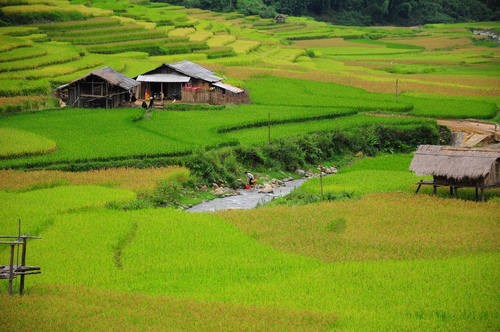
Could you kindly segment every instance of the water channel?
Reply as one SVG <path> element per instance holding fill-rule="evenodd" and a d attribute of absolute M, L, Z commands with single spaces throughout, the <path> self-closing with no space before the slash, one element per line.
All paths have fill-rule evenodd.
<path fill-rule="evenodd" d="M 259 189 L 243 189 L 239 190 L 239 195 L 222 198 L 218 198 L 208 201 L 202 203 L 185 210 L 189 212 L 211 212 L 219 210 L 238 209 L 251 209 L 256 207 L 257 205 L 266 203 L 270 201 L 275 197 L 284 196 L 288 194 L 296 188 L 303 184 L 308 179 L 299 179 L 286 182 L 281 186 L 274 188 L 272 193 L 258 193 Z"/>

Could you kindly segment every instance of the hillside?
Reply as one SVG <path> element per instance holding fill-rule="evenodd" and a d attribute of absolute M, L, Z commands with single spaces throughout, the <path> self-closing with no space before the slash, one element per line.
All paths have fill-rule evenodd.
<path fill-rule="evenodd" d="M 494 20 L 498 20 L 500 7 L 497 1 L 478 0 L 470 1 L 465 0 L 447 1 L 440 0 L 436 1 L 426 1 L 422 0 L 417 2 L 404 0 L 376 1 L 345 0 L 341 1 L 327 0 L 264 0 L 248 0 L 244 1 L 230 0 L 207 1 L 185 0 L 175 0 L 171 1 L 155 0 L 155 2 L 163 2 L 223 12 L 236 12 L 247 15 L 258 15 L 265 18 L 272 18 L 278 13 L 296 16 L 314 16 L 319 20 L 342 25 L 399 25 L 407 26 L 432 23 L 455 23 Z"/>
<path fill-rule="evenodd" d="M 40 238 L 28 239 L 26 265 L 40 267 L 41 274 L 26 275 L 24 295 L 19 297 L 21 274 L 9 283 L 9 266 L 22 263 L 22 246 L 0 243 L 0 330 L 33 329 L 40 331 L 421 331 L 491 331 L 500 329 L 498 278 L 500 188 L 485 189 L 485 202 L 475 202 L 475 188 L 459 188 L 458 199 L 450 198 L 449 187 L 423 187 L 416 195 L 417 182 L 431 178 L 408 171 L 414 152 L 420 144 L 448 144 L 451 130 L 439 122 L 475 119 L 490 126 L 499 121 L 500 75 L 498 41 L 474 32 L 497 29 L 499 23 L 430 24 L 415 28 L 382 26 L 370 27 L 331 25 L 303 17 L 288 17 L 284 25 L 253 15 L 215 12 L 162 3 L 128 1 L 0 0 L 1 20 L 17 23 L 0 29 L 0 236 L 26 234 Z M 53 89 L 107 66 L 130 77 L 186 59 L 211 69 L 226 82 L 250 91 L 251 105 L 209 105 L 167 101 L 164 106 L 145 110 L 129 103 L 116 108 L 61 107 Z M 300 189 L 256 209 L 197 213 L 182 211 L 188 206 L 219 196 L 213 188 L 242 187 L 246 169 L 258 175 L 260 183 L 285 177 L 297 177 L 296 168 L 315 171 L 318 165 L 338 167 L 338 174 L 307 180 Z"/>

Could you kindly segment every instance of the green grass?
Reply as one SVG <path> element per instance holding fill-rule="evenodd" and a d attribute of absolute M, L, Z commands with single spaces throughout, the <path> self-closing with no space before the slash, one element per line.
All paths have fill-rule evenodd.
<path fill-rule="evenodd" d="M 168 209 L 121 211 L 104 208 L 132 202 L 142 193 L 87 185 L 69 186 L 63 182 L 49 183 L 45 190 L 33 186 L 26 192 L 0 191 L 0 234 L 17 235 L 17 220 L 22 219 L 22 232 L 43 237 L 28 243 L 28 265 L 42 266 L 42 274 L 27 277 L 27 297 L 7 296 L 7 280 L 0 281 L 0 325 L 10 330 L 35 327 L 38 331 L 76 330 L 291 331 L 492 331 L 500 326 L 498 286 L 498 225 L 498 190 L 486 190 L 488 203 L 474 203 L 472 190 L 459 190 L 460 200 L 447 199 L 447 190 L 431 197 L 429 188 L 422 188 L 418 195 L 413 195 L 418 178 L 408 171 L 411 155 L 386 155 L 371 159 L 363 159 L 322 180 L 325 191 L 333 193 L 351 192 L 354 198 L 299 207 L 287 206 L 265 207 L 249 211 L 228 211 L 215 214 L 192 214 Z M 470 46 L 426 52 L 415 46 L 368 41 L 378 47 L 317 48 L 315 57 L 285 40 L 345 37 L 395 38 L 469 35 L 467 27 L 497 27 L 497 23 L 424 26 L 418 29 L 385 29 L 381 27 L 334 27 L 305 18 L 290 18 L 286 27 L 271 27 L 273 20 L 246 19 L 253 28 L 239 24 L 232 13 L 219 17 L 164 4 L 120 1 L 43 1 L 27 1 L 29 7 L 42 10 L 35 17 L 60 19 L 90 15 L 118 15 L 81 21 L 0 28 L 0 65 L 4 66 L 0 91 L 3 110 L 25 111 L 42 102 L 26 101 L 32 94 L 43 100 L 50 89 L 69 82 L 106 65 L 133 77 L 165 63 L 190 59 L 249 87 L 253 105 L 232 106 L 221 110 L 153 111 L 149 120 L 141 119 L 142 109 L 62 109 L 0 117 L 0 129 L 9 149 L 15 140 L 23 144 L 15 151 L 37 151 L 33 142 L 56 143 L 59 150 L 49 155 L 0 161 L 0 168 L 27 166 L 44 168 L 44 164 L 171 155 L 205 146 L 238 142 L 246 146 L 268 142 L 267 120 L 271 115 L 271 139 L 323 130 L 346 129 L 377 123 L 398 126 L 415 126 L 434 121 L 402 117 L 379 117 L 352 113 L 370 111 L 439 117 L 498 119 L 497 49 Z M 214 35 L 213 42 L 234 49 L 234 56 L 207 60 L 207 53 L 165 54 L 175 39 L 163 38 L 160 44 L 132 40 L 134 24 L 140 32 L 183 34 L 197 30 L 209 34 L 195 33 L 176 41 L 186 53 L 204 47 L 204 37 Z M 395 78 L 415 84 L 396 101 L 393 91 Z M 84 50 L 69 44 L 47 43 L 43 34 L 55 39 L 65 36 L 71 43 L 92 42 Z M 119 30 L 131 36 L 114 45 L 104 44 Z M 301 189 L 314 194 L 319 193 L 319 180 L 309 180 Z M 426 94 L 434 87 L 449 88 L 449 96 Z M 0 247 L 0 264 L 8 261 L 8 247 Z M 28 17 L 27 6 L 17 6 L 19 20 Z M 380 71 L 392 61 L 396 64 L 394 74 Z M 56 53 L 63 63 L 46 59 Z M 108 33 L 104 40 L 90 39 Z M 469 88 L 470 96 L 458 88 Z"/>
<path fill-rule="evenodd" d="M 18 194 L 2 194 L 4 220 L 23 218 L 23 230 L 42 236 L 42 240 L 30 240 L 28 264 L 41 266 L 44 273 L 27 278 L 28 287 L 24 305 L 16 304 L 15 297 L 2 300 L 2 305 L 12 305 L 22 312 L 44 299 L 53 298 L 56 303 L 35 310 L 41 331 L 53 328 L 52 321 L 40 319 L 71 298 L 53 286 L 62 283 L 81 304 L 93 300 L 95 292 L 109 296 L 150 296 L 150 303 L 167 296 L 198 302 L 268 308 L 304 314 L 314 312 L 329 323 L 315 329 L 341 329 L 346 331 L 407 329 L 414 330 L 431 330 L 444 329 L 485 331 L 498 324 L 500 318 L 494 310 L 497 299 L 495 284 L 499 272 L 491 268 L 498 259 L 496 244 L 498 202 L 479 204 L 454 200 L 445 204 L 426 195 L 396 194 L 371 195 L 357 201 L 342 201 L 301 208 L 265 208 L 247 212 L 231 211 L 216 214 L 192 214 L 166 209 L 123 212 L 98 208 L 106 202 L 127 197 L 126 191 L 81 187 L 59 187 Z M 123 313 L 132 309 L 132 303 L 125 301 L 106 313 L 112 321 L 122 321 Z M 77 315 L 85 320 L 95 314 L 93 309 L 82 305 L 78 314 L 70 310 L 60 324 L 70 321 Z M 347 220 L 345 231 L 338 233 L 329 232 L 328 224 L 342 217 Z M 0 233 L 15 233 L 18 224 L 2 222 Z M 211 318 L 224 325 L 226 308 Z M 320 324 L 313 319 L 308 319 L 303 330 Z M 195 308 L 185 306 L 180 315 L 187 315 Z M 14 215 L 14 205 L 25 206 Z M 30 215 L 37 215 L 35 225 L 31 225 Z M 163 315 L 153 321 L 169 322 Z M 190 321 L 182 318 L 177 324 L 186 325 Z M 144 313 L 134 321 L 143 322 Z M 229 311 L 230 317 L 242 315 Z M 0 285 L 5 294 L 6 282 Z M 94 327 L 105 323 L 93 322 Z M 121 324 L 135 324 L 126 320 Z"/>
<path fill-rule="evenodd" d="M 75 48 L 67 45 L 55 43 L 53 44 L 45 43 L 44 46 L 47 54 L 40 54 L 40 56 L 32 56 L 28 62 L 24 59 L 5 62 L 0 63 L 0 73 L 7 72 L 13 72 L 22 70 L 33 69 L 59 63 L 66 63 L 78 59 L 80 56 L 78 50 Z"/>
<path fill-rule="evenodd" d="M 84 160 L 103 160 L 107 158 L 128 158 L 170 155 L 191 151 L 195 147 L 203 146 L 207 147 L 236 142 L 242 143 L 267 141 L 268 133 L 267 125 L 270 114 L 272 127 L 272 139 L 309 132 L 327 130 L 371 123 L 406 124 L 427 122 L 426 120 L 394 117 L 353 116 L 354 111 L 348 108 L 310 107 L 303 106 L 299 107 L 266 105 L 256 106 L 242 105 L 238 107 L 207 111 L 154 111 L 150 119 L 136 122 L 131 121 L 136 118 L 140 119 L 142 110 L 130 108 L 117 110 L 94 109 L 70 109 L 14 116 L 1 119 L 0 128 L 14 128 L 34 133 L 45 137 L 57 143 L 58 151 L 50 155 L 0 162 L 2 168 L 25 164 L 34 167 L 40 167 L 45 164 Z M 109 127 L 108 123 L 114 123 L 114 127 Z"/>
<path fill-rule="evenodd" d="M 0 158 L 10 158 L 28 155 L 32 155 L 48 153 L 54 151 L 56 148 L 56 143 L 53 141 L 32 133 L 8 128 L 0 128 Z"/>

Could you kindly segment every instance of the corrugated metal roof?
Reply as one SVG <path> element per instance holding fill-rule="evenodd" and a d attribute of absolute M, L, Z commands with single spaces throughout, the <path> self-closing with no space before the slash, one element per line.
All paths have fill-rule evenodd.
<path fill-rule="evenodd" d="M 217 82 L 212 84 L 213 85 L 226 90 L 230 91 L 234 93 L 241 93 L 245 91 L 241 89 L 231 85 L 221 82 Z"/>
<path fill-rule="evenodd" d="M 71 83 L 60 86 L 58 89 L 63 89 L 73 84 L 74 83 L 84 79 L 91 75 L 97 76 L 107 81 L 113 85 L 118 86 L 122 88 L 127 90 L 140 84 L 140 83 L 133 79 L 116 71 L 108 66 L 103 68 L 92 71 L 88 74 L 82 77 L 71 82 Z"/>
<path fill-rule="evenodd" d="M 222 80 L 222 78 L 215 76 L 213 71 L 207 68 L 192 62 L 188 60 L 184 60 L 182 61 L 170 64 L 165 64 L 169 67 L 176 70 L 181 73 L 188 76 L 207 81 L 212 83 L 214 82 L 218 82 Z"/>
<path fill-rule="evenodd" d="M 139 75 L 136 79 L 137 81 L 142 82 L 156 82 L 177 83 L 186 83 L 190 81 L 190 77 L 188 76 L 181 75 L 177 74 L 151 74 L 149 75 Z"/>

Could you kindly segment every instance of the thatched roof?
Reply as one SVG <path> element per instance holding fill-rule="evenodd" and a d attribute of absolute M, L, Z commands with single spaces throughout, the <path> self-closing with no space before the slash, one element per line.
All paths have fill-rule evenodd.
<path fill-rule="evenodd" d="M 113 85 L 118 86 L 126 90 L 128 90 L 140 84 L 140 83 L 133 79 L 125 75 L 120 73 L 113 69 L 108 66 L 103 68 L 91 71 L 90 73 L 80 78 L 75 80 L 68 84 L 63 85 L 58 88 L 58 90 L 66 88 L 71 85 L 83 80 L 92 75 L 99 77 Z"/>
<path fill-rule="evenodd" d="M 415 153 L 409 169 L 420 176 L 424 175 L 443 176 L 451 179 L 460 180 L 467 178 L 476 179 L 485 177 L 490 173 L 492 166 L 500 157 L 500 150 L 496 149 L 478 148 L 469 148 L 445 146 L 421 145 Z"/>

